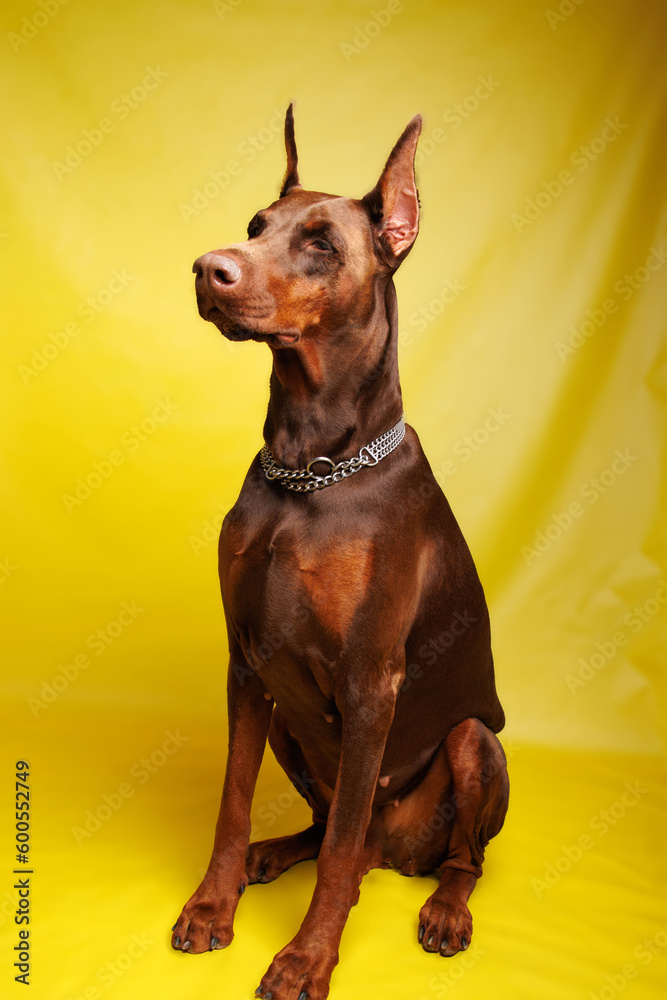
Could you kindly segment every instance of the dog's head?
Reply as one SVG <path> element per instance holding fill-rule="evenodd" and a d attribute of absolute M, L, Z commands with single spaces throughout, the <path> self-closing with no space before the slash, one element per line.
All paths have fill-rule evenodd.
<path fill-rule="evenodd" d="M 291 347 L 304 338 L 348 336 L 366 328 L 384 299 L 385 286 L 414 243 L 419 227 L 419 203 L 414 174 L 414 158 L 422 120 L 418 114 L 410 122 L 393 149 L 376 186 L 360 200 L 303 190 L 299 180 L 292 108 L 290 104 L 285 121 L 287 168 L 279 199 L 255 214 L 248 226 L 248 240 L 207 253 L 195 261 L 196 293 L 200 316 L 214 323 L 229 340 L 264 340 L 273 348 Z"/>

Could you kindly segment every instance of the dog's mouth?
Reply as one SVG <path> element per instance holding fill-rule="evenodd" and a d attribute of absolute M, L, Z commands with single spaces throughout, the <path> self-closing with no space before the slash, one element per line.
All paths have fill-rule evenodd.
<path fill-rule="evenodd" d="M 297 331 L 278 331 L 264 332 L 232 321 L 216 306 L 210 306 L 203 318 L 213 323 L 222 334 L 230 341 L 237 342 L 253 341 L 266 343 L 270 346 L 279 347 L 291 347 L 298 341 L 300 336 Z"/>

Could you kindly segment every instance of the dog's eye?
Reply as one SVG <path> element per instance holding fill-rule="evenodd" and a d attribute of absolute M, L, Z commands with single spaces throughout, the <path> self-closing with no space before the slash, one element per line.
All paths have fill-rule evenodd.
<path fill-rule="evenodd" d="M 334 249 L 332 245 L 324 239 L 318 238 L 311 243 L 310 246 L 320 251 L 327 252 L 332 252 Z"/>
<path fill-rule="evenodd" d="M 263 226 L 260 220 L 254 217 L 248 225 L 247 230 L 248 239 L 252 239 L 260 235 L 263 228 Z"/>

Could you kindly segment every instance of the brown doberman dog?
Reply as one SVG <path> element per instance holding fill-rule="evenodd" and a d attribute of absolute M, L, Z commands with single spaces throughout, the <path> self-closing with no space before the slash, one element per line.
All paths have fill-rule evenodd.
<path fill-rule="evenodd" d="M 232 941 L 234 912 L 247 884 L 270 881 L 301 860 L 317 858 L 317 880 L 311 903 L 296 937 L 277 954 L 255 994 L 267 1000 L 323 1000 L 327 995 L 342 932 L 364 874 L 375 867 L 392 867 L 406 875 L 436 873 L 440 883 L 420 911 L 416 935 L 426 951 L 449 957 L 469 946 L 473 921 L 466 903 L 482 871 L 485 846 L 504 824 L 509 789 L 504 752 L 495 734 L 505 723 L 495 686 L 487 605 L 468 547 L 412 428 L 404 425 L 397 361 L 397 310 L 393 274 L 415 241 L 420 217 L 413 165 L 422 118 L 413 117 L 393 150 L 375 188 L 360 201 L 301 189 L 291 105 L 285 123 L 287 170 L 279 199 L 250 220 L 247 241 L 205 254 L 194 263 L 198 311 L 232 341 L 266 342 L 274 355 L 263 448 L 252 463 L 238 499 L 223 523 L 219 549 L 220 578 L 230 646 L 228 682 L 229 750 L 221 805 L 209 869 L 173 928 L 172 947 L 192 954 L 226 947 Z M 267 738 L 278 761 L 313 810 L 313 825 L 298 834 L 249 844 L 251 801 Z"/>

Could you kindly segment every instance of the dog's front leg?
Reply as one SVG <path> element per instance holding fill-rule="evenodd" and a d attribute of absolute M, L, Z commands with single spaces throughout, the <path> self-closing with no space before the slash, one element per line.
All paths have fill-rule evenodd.
<path fill-rule="evenodd" d="M 233 920 L 237 905 L 247 883 L 245 860 L 251 830 L 250 810 L 253 793 L 267 738 L 273 703 L 265 698 L 263 685 L 251 670 L 235 671 L 234 665 L 245 661 L 240 650 L 232 647 L 227 687 L 229 727 L 229 744 L 226 773 L 211 859 L 202 883 L 184 907 L 173 929 L 172 947 L 193 954 L 226 947 L 233 938 Z"/>
<path fill-rule="evenodd" d="M 294 939 L 277 954 L 255 995 L 276 1000 L 323 1000 L 328 995 L 331 972 L 337 963 L 339 942 L 351 907 L 358 899 L 360 881 L 363 876 L 364 844 L 387 736 L 394 715 L 395 691 L 388 681 L 381 691 L 366 688 L 348 692 L 340 704 L 342 719 L 341 755 L 334 794 L 329 813 L 326 832 L 318 858 L 316 889 L 304 920 Z"/>

